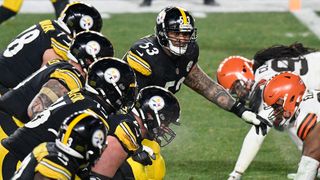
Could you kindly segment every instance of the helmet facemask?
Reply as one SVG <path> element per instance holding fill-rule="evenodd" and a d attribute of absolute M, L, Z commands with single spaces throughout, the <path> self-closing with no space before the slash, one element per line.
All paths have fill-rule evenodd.
<path fill-rule="evenodd" d="M 246 101 L 248 98 L 251 90 L 254 83 L 254 81 L 250 79 L 249 79 L 246 81 L 245 81 L 241 79 L 237 79 L 232 85 L 229 91 L 231 95 L 235 97 L 237 99 L 242 102 L 246 102 Z"/>

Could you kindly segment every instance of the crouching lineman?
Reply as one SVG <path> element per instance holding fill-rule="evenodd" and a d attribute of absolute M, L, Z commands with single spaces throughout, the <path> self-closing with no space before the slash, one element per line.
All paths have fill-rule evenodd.
<path fill-rule="evenodd" d="M 254 57 L 253 66 L 251 61 L 243 57 L 237 56 L 231 56 L 225 59 L 220 65 L 217 72 L 217 78 L 219 83 L 231 93 L 243 102 L 249 99 L 249 108 L 255 112 L 263 114 L 264 109 L 261 94 L 261 90 L 265 82 L 274 75 L 280 72 L 290 70 L 300 75 L 308 89 L 318 89 L 320 86 L 320 81 L 315 78 L 320 72 L 318 57 L 320 59 L 320 52 L 310 48 L 304 47 L 301 43 L 296 43 L 289 46 L 282 45 L 278 46 L 273 46 L 262 50 L 256 53 Z M 265 138 L 264 136 L 258 135 L 255 132 L 255 127 L 252 127 L 246 136 L 243 143 L 241 151 L 234 169 L 230 176 L 229 180 L 235 180 L 240 179 L 242 175 L 246 170 L 258 152 Z M 290 128 L 286 130 L 290 137 L 300 150 L 302 149 L 302 142 L 296 135 L 293 129 Z M 269 132 L 270 128 L 268 128 L 267 133 Z"/>
<path fill-rule="evenodd" d="M 72 42 L 68 53 L 69 61 L 57 60 L 57 59 L 49 61 L 49 63 L 36 72 L 17 86 L 0 97 L 0 127 L 0 139 L 3 139 L 12 133 L 19 127 L 21 123 L 27 123 L 39 113 L 48 107 L 60 97 L 64 95 L 68 92 L 75 89 L 82 88 L 85 84 L 85 80 L 88 69 L 88 66 L 99 58 L 107 56 L 113 56 L 114 52 L 113 47 L 110 41 L 100 33 L 92 31 L 84 31 L 77 34 L 75 38 Z"/>
<path fill-rule="evenodd" d="M 266 85 L 263 90 L 263 101 L 273 109 L 272 114 L 275 118 L 274 125 L 283 128 L 287 128 L 291 126 L 295 128 L 297 136 L 303 141 L 303 147 L 302 156 L 299 165 L 298 171 L 295 180 L 311 180 L 315 179 L 320 159 L 320 125 L 318 123 L 320 115 L 320 110 L 319 108 L 320 104 L 319 99 L 320 95 L 320 91 L 311 90 L 307 90 L 305 85 L 302 80 L 298 75 L 288 72 L 284 72 L 273 77 Z"/>
<path fill-rule="evenodd" d="M 172 93 L 165 89 L 157 86 L 148 86 L 140 90 L 134 110 L 128 114 L 122 115 L 114 115 L 109 117 L 110 123 L 113 122 L 119 124 L 115 129 L 110 128 L 111 135 L 107 138 L 109 143 L 108 146 L 97 163 L 92 169 L 92 176 L 98 177 L 102 179 L 106 179 L 110 178 L 117 179 L 163 179 L 165 171 L 165 164 L 160 152 L 160 146 L 164 146 L 168 144 L 174 139 L 175 135 L 174 131 L 170 129 L 169 125 L 174 124 L 179 125 L 180 109 L 179 102 Z M 141 145 L 142 139 L 144 143 L 147 146 Z"/>
<path fill-rule="evenodd" d="M 23 161 L 19 169 L 15 173 L 12 180 L 42 179 L 80 179 L 76 174 L 84 168 L 89 168 L 97 161 L 107 144 L 107 134 L 109 126 L 106 121 L 106 120 L 94 112 L 88 109 L 83 111 L 76 112 L 67 118 L 61 125 L 55 142 L 45 142 L 37 146 Z"/>
<path fill-rule="evenodd" d="M 42 21 L 37 24 L 32 26 L 21 33 L 12 41 L 0 55 L 0 72 L 2 73 L 0 77 L 0 94 L 2 95 L 10 89 L 14 87 L 43 66 L 48 63 L 49 60 L 58 59 L 68 60 L 67 55 L 68 48 L 72 37 L 73 39 L 77 33 L 86 30 L 100 31 L 102 26 L 102 19 L 100 13 L 92 6 L 88 4 L 79 2 L 69 3 L 64 10 L 58 20 L 46 20 Z"/>
<path fill-rule="evenodd" d="M 120 109 L 130 109 L 134 103 L 136 95 L 136 82 L 133 70 L 123 61 L 113 57 L 99 59 L 89 66 L 85 87 L 82 89 L 74 90 L 63 96 L 50 106 L 44 111 L 40 113 L 33 119 L 17 130 L 7 138 L 1 141 L 0 152 L 0 159 L 1 165 L 0 170 L 0 179 L 9 179 L 13 174 L 16 169 L 18 161 L 22 161 L 33 149 L 35 147 L 43 142 L 47 142 L 54 141 L 58 130 L 63 120 L 75 112 L 86 109 L 90 109 L 105 119 L 107 119 L 107 115 L 114 113 Z"/>

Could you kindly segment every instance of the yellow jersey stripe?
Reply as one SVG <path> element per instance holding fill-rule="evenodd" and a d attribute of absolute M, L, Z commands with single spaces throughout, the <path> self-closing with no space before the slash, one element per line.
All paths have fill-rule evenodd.
<path fill-rule="evenodd" d="M 152 71 L 150 66 L 147 62 L 137 55 L 130 51 L 127 57 L 127 61 L 130 67 L 140 73 L 146 76 L 147 76 L 151 75 Z"/>
<path fill-rule="evenodd" d="M 82 88 L 82 84 L 81 81 L 76 74 L 69 70 L 56 69 L 50 76 L 50 78 L 56 78 L 65 82 L 69 89 L 70 90 L 76 89 L 78 88 Z"/>
<path fill-rule="evenodd" d="M 64 167 L 57 164 L 47 159 L 42 159 L 42 161 L 36 166 L 35 171 L 36 172 L 40 172 L 41 174 L 45 174 L 47 177 L 57 179 L 71 179 L 71 173 L 65 168 Z"/>
<path fill-rule="evenodd" d="M 62 60 L 68 60 L 67 53 L 69 49 L 68 47 L 58 42 L 56 39 L 52 38 L 51 39 L 51 45 L 55 52 L 62 58 L 64 59 Z"/>
<path fill-rule="evenodd" d="M 131 130 L 126 123 L 120 123 L 117 127 L 114 134 L 117 136 L 117 137 L 129 151 L 133 151 L 137 150 L 139 146 L 136 141 L 136 137 L 133 134 Z"/>
<path fill-rule="evenodd" d="M 178 8 L 182 16 L 183 22 L 183 24 L 187 24 L 188 23 L 185 11 L 181 8 L 179 6 Z"/>

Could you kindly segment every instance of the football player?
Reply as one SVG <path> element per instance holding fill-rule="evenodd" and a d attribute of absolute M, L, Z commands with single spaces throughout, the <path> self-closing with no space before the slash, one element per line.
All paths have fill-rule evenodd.
<path fill-rule="evenodd" d="M 206 75 L 197 63 L 199 54 L 199 48 L 196 41 L 197 35 L 197 30 L 195 26 L 195 21 L 192 15 L 184 9 L 179 7 L 165 7 L 158 15 L 156 19 L 155 35 L 151 35 L 144 37 L 133 44 L 133 45 L 123 58 L 136 72 L 138 86 L 140 89 L 149 85 L 155 85 L 163 87 L 174 93 L 178 92 L 182 83 L 183 83 L 210 101 L 224 109 L 232 112 L 243 119 L 247 122 L 258 126 L 256 128 L 261 128 L 263 132 L 270 123 L 262 119 L 257 119 L 256 115 L 247 109 L 240 103 L 235 101 L 225 89 Z"/>
<path fill-rule="evenodd" d="M 88 109 L 86 110 L 77 112 L 68 117 L 61 125 L 55 142 L 45 142 L 37 146 L 22 162 L 19 169 L 15 173 L 11 180 L 26 179 L 80 179 L 77 174 L 82 168 L 89 168 L 97 161 L 107 144 L 107 134 L 109 126 L 106 121 L 106 120 L 94 112 Z"/>
<path fill-rule="evenodd" d="M 163 179 L 165 172 L 165 164 L 160 152 L 160 147 L 166 146 L 168 144 L 175 138 L 176 134 L 169 126 L 171 124 L 179 125 L 180 109 L 179 102 L 171 92 L 159 86 L 148 86 L 140 90 L 135 107 L 135 109 L 128 114 L 122 115 L 114 115 L 109 117 L 110 127 L 116 127 L 115 129 L 109 128 L 112 135 L 108 136 L 108 146 L 97 163 L 92 169 L 92 176 L 98 177 L 101 179 L 156 179 Z M 113 123 L 119 124 L 116 126 L 111 124 Z"/>
<path fill-rule="evenodd" d="M 23 3 L 23 0 L 4 0 L 2 5 L 0 7 L 0 24 L 9 19 L 15 16 L 19 11 Z M 55 10 L 55 14 L 57 18 L 58 17 L 69 1 L 67 0 L 50 0 Z"/>
<path fill-rule="evenodd" d="M 107 57 L 99 59 L 89 66 L 85 88 L 72 91 L 60 98 L 45 110 L 40 113 L 33 119 L 17 130 L 7 138 L 1 141 L 0 152 L 0 171 L 0 179 L 9 179 L 13 174 L 16 169 L 18 162 L 23 160 L 32 150 L 35 147 L 43 142 L 54 141 L 58 130 L 63 120 L 75 112 L 86 109 L 90 109 L 107 120 L 107 116 L 120 110 L 130 110 L 133 106 L 136 95 L 136 82 L 133 70 L 123 61 L 113 57 Z"/>
<path fill-rule="evenodd" d="M 0 94 L 4 94 L 9 89 L 14 87 L 36 71 L 53 59 L 60 59 L 67 60 L 67 53 L 71 38 L 73 38 L 75 34 L 85 30 L 89 30 L 100 31 L 102 26 L 102 20 L 98 11 L 93 7 L 91 5 L 79 2 L 73 2 L 75 3 L 68 4 L 57 20 L 46 20 L 42 21 L 37 24 L 32 26 L 21 33 L 12 41 L 0 55 L 0 70 L 2 74 L 0 77 Z"/>
<path fill-rule="evenodd" d="M 1 123 L 0 130 L 4 131 L 0 134 L 0 138 L 2 139 L 9 135 L 23 123 L 27 123 L 39 113 L 48 107 L 60 97 L 72 90 L 82 88 L 85 84 L 85 80 L 88 66 L 98 58 L 105 57 L 112 57 L 114 53 L 113 47 L 110 41 L 100 33 L 92 31 L 85 31 L 77 34 L 74 40 L 72 41 L 68 55 L 71 60 L 67 61 L 57 60 L 52 60 L 46 65 L 22 82 L 17 86 L 0 97 Z M 11 120 L 13 115 L 13 121 Z"/>
<path fill-rule="evenodd" d="M 296 74 L 288 72 L 283 72 L 273 77 L 264 87 L 262 92 L 263 96 L 263 100 L 268 106 L 272 107 L 272 115 L 274 118 L 274 126 L 279 126 L 279 129 L 285 129 L 289 127 L 293 127 L 297 136 L 303 141 L 303 145 L 302 156 L 299 165 L 298 171 L 295 180 L 310 180 L 315 179 L 319 165 L 320 157 L 320 129 L 319 120 L 320 112 L 319 108 L 320 104 L 319 99 L 320 91 L 307 90 L 303 80 Z"/>
<path fill-rule="evenodd" d="M 263 114 L 264 108 L 261 95 L 261 87 L 269 78 L 282 71 L 290 70 L 300 75 L 309 89 L 318 89 L 320 86 L 320 81 L 315 80 L 316 74 L 320 74 L 320 69 L 318 65 L 318 59 L 320 56 L 320 52 L 316 51 L 313 49 L 304 47 L 301 43 L 295 43 L 289 46 L 282 45 L 280 46 L 274 46 L 261 50 L 255 55 L 254 63 L 243 57 L 233 56 L 225 59 L 220 65 L 217 72 L 217 79 L 220 84 L 239 99 L 245 101 L 249 97 L 249 107 L 255 112 L 259 112 Z M 258 152 L 263 142 L 265 137 L 256 134 L 253 126 L 245 138 L 243 144 L 241 151 L 234 169 L 230 176 L 229 180 L 240 179 L 242 175 L 248 167 Z M 292 128 L 288 128 L 287 131 L 290 137 L 300 150 L 302 149 L 302 142 L 296 135 Z M 253 70 L 255 70 L 255 74 L 253 74 Z"/>

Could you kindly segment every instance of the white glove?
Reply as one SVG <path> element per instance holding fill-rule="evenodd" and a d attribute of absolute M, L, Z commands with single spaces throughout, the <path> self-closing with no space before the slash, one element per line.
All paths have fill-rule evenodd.
<path fill-rule="evenodd" d="M 250 124 L 255 125 L 256 129 L 256 133 L 259 134 L 259 130 L 261 129 L 262 135 L 265 135 L 267 132 L 267 126 L 272 127 L 272 123 L 269 121 L 254 113 L 248 110 L 244 105 L 239 102 L 236 102 L 233 106 L 230 111 L 234 113 L 239 117 L 240 117 L 246 122 Z"/>
<path fill-rule="evenodd" d="M 256 133 L 259 134 L 260 129 L 261 131 L 261 132 L 263 136 L 267 134 L 268 125 L 270 127 L 272 127 L 272 123 L 269 121 L 254 113 L 250 111 L 244 111 L 241 117 L 244 120 L 248 123 L 249 123 L 255 126 L 256 130 Z"/>
<path fill-rule="evenodd" d="M 241 180 L 241 178 L 242 174 L 238 172 L 234 171 L 229 174 L 229 178 L 226 180 Z"/>

